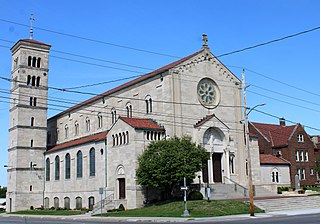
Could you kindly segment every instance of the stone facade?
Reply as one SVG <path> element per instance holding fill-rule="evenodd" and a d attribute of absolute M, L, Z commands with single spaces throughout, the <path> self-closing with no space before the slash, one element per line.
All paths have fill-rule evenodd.
<path fill-rule="evenodd" d="M 49 119 L 47 124 L 42 124 L 41 134 L 37 135 L 37 139 L 43 148 L 48 141 L 47 150 L 43 156 L 44 149 L 37 155 L 39 167 L 41 163 L 41 179 L 43 184 L 38 186 L 42 193 L 41 202 L 34 206 L 75 208 L 84 207 L 91 207 L 100 200 L 99 188 L 103 188 L 103 198 L 109 198 L 115 207 L 122 204 L 127 208 L 141 207 L 145 199 L 141 187 L 136 182 L 135 171 L 137 167 L 137 158 L 146 148 L 150 141 L 155 141 L 173 136 L 190 135 L 195 143 L 199 143 L 211 154 L 207 169 L 198 173 L 201 183 L 212 184 L 231 181 L 247 186 L 248 181 L 246 170 L 246 162 L 248 155 L 244 148 L 243 126 L 240 122 L 242 118 L 240 82 L 211 52 L 205 44 L 200 51 L 85 101 Z M 253 171 L 259 175 L 259 163 L 253 163 Z M 24 179 L 16 177 L 11 183 L 20 183 Z M 20 158 L 9 152 L 9 160 Z M 10 142 L 15 142 L 18 138 L 10 135 Z M 20 141 L 28 142 L 28 138 L 24 135 Z M 13 204 L 14 210 L 19 210 L 23 208 Z M 25 119 L 19 119 L 17 123 L 22 124 Z M 25 158 L 29 161 L 30 149 Z M 46 114 L 40 119 L 44 123 Z M 93 166 L 96 174 L 91 175 Z M 24 177 L 28 178 L 33 174 L 29 173 Z M 47 100 L 47 95 L 43 95 L 43 100 Z M 82 175 L 77 175 L 81 167 Z M 32 132 L 37 134 L 38 129 Z M 94 158 L 91 156 L 94 149 Z M 257 152 L 251 155 L 256 157 Z M 13 189 L 11 184 L 8 190 Z M 44 163 L 46 168 L 44 176 Z"/>

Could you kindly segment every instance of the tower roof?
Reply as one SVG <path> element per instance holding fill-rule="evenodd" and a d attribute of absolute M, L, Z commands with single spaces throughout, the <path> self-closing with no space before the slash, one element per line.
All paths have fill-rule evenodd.
<path fill-rule="evenodd" d="M 40 47 L 40 48 L 49 50 L 51 47 L 51 45 L 35 40 L 31 39 L 21 39 L 13 45 L 11 49 L 11 52 L 15 52 L 19 46 L 23 45 L 33 47 Z"/>

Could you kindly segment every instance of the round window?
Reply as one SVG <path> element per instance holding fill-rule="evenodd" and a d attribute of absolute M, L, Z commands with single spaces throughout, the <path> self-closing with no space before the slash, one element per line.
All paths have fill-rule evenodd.
<path fill-rule="evenodd" d="M 201 104 L 206 107 L 211 109 L 215 107 L 219 104 L 220 98 L 220 92 L 217 85 L 216 84 L 212 79 L 208 78 L 203 78 L 198 84 L 197 91 L 198 99 Z"/>

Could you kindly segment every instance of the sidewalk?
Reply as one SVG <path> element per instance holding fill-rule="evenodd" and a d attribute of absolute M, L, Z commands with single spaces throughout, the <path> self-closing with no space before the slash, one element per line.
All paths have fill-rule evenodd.
<path fill-rule="evenodd" d="M 252 217 L 248 214 L 236 215 L 223 216 L 203 218 L 186 218 L 180 217 L 182 218 L 164 217 L 109 217 L 91 216 L 87 214 L 82 215 L 68 216 L 55 216 L 47 215 L 49 216 L 37 215 L 26 215 L 4 214 L 0 214 L 0 217 L 12 217 L 33 218 L 37 218 L 41 219 L 45 218 L 49 219 L 72 220 L 76 220 L 87 221 L 91 220 L 103 221 L 103 220 L 111 222 L 119 222 L 123 221 L 134 222 L 147 222 L 145 221 L 154 222 L 174 222 L 179 223 L 195 221 L 209 221 L 216 222 L 221 221 L 242 220 L 254 218 L 262 218 L 282 216 L 288 216 L 308 214 L 313 214 L 320 213 L 320 208 L 315 208 L 317 209 L 296 210 L 279 211 L 275 212 L 262 213 L 258 213 Z"/>

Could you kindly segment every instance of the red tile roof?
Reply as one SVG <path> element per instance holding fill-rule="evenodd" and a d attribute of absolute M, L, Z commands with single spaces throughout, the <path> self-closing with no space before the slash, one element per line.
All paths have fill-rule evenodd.
<path fill-rule="evenodd" d="M 131 126 L 136 129 L 150 129 L 160 131 L 165 131 L 165 129 L 164 128 L 159 126 L 156 122 L 151 119 L 143 118 L 135 118 L 121 117 L 121 116 L 118 118 L 122 120 Z"/>
<path fill-rule="evenodd" d="M 249 122 L 270 142 L 271 142 L 273 147 L 284 146 L 288 145 L 288 141 L 297 127 L 297 125 L 288 126 L 284 126 L 273 124 L 258 123 L 254 122 Z"/>
<path fill-rule="evenodd" d="M 77 139 L 57 145 L 52 148 L 51 148 L 46 152 L 50 152 L 54 151 L 71 147 L 81 145 L 86 143 L 100 141 L 106 139 L 107 133 L 108 132 L 102 132 L 100 133 L 99 133 L 91 135 Z"/>
<path fill-rule="evenodd" d="M 290 165 L 290 162 L 282 158 L 267 154 L 260 154 L 260 164 L 269 165 L 267 164 L 274 165 L 272 164 L 283 165 Z"/>
<path fill-rule="evenodd" d="M 203 51 L 203 49 L 199 51 L 181 59 L 176 61 L 169 64 L 137 78 L 133 80 L 123 84 L 110 90 L 91 98 L 72 107 L 60 113 L 49 119 L 50 120 L 60 116 L 80 107 L 84 105 L 86 105 L 95 101 L 99 99 L 110 95 L 115 93 L 116 92 L 136 84 L 140 82 L 148 79 L 164 72 L 193 57 L 197 55 Z"/>

